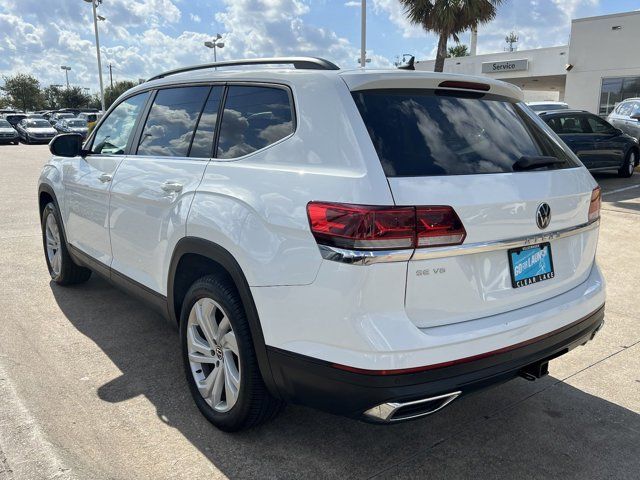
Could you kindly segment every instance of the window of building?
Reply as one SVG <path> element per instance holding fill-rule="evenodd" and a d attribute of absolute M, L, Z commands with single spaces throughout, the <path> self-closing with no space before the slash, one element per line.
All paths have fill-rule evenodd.
<path fill-rule="evenodd" d="M 628 98 L 640 97 L 640 76 L 634 77 L 616 77 L 604 78 L 602 81 L 599 112 L 600 115 L 607 115 L 622 101 Z"/>
<path fill-rule="evenodd" d="M 159 90 L 155 98 L 144 127 L 140 140 L 137 152 L 138 155 L 169 156 L 183 157 L 187 156 L 196 125 L 210 89 L 208 86 L 195 86 L 163 89 Z"/>
<path fill-rule="evenodd" d="M 220 132 L 217 153 L 217 158 L 238 158 L 268 146 L 290 135 L 294 130 L 292 110 L 288 92 L 282 88 L 257 86 L 230 86 L 226 97 Z"/>

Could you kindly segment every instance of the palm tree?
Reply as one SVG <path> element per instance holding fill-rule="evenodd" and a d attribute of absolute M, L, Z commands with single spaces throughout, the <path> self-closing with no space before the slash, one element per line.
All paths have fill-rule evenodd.
<path fill-rule="evenodd" d="M 504 0 L 399 0 L 405 8 L 405 12 L 411 22 L 422 26 L 425 30 L 434 32 L 439 35 L 438 45 L 434 71 L 443 72 L 444 62 L 447 55 L 447 43 L 450 36 L 459 43 L 458 34 L 478 25 L 492 20 L 496 16 L 497 8 Z"/>

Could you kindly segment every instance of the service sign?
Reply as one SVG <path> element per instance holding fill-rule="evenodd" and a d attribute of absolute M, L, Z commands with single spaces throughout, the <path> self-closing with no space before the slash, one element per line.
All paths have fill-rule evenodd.
<path fill-rule="evenodd" d="M 494 62 L 486 62 L 482 63 L 482 73 L 499 73 L 513 71 L 524 71 L 528 70 L 528 59 L 517 59 L 519 60 L 514 60 Z"/>

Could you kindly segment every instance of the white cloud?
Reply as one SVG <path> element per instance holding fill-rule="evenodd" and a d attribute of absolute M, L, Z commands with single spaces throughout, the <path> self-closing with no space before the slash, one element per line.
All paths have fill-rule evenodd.
<path fill-rule="evenodd" d="M 361 2 L 359 1 L 348 1 L 344 3 L 344 6 L 349 7 L 361 7 Z"/>
<path fill-rule="evenodd" d="M 394 24 L 401 33 L 404 38 L 418 38 L 425 37 L 426 34 L 423 28 L 410 22 L 406 16 L 404 8 L 398 0 L 373 0 L 373 9 L 374 13 L 387 15 L 388 19 Z"/>
<path fill-rule="evenodd" d="M 91 7 L 80 0 L 0 0 L 0 74 L 32 73 L 45 85 L 62 83 L 65 77 L 59 65 L 71 65 L 69 79 L 72 84 L 91 87 L 95 92 L 98 84 Z M 184 22 L 178 21 L 183 17 L 197 24 L 201 17 L 187 10 L 183 0 L 110 0 L 100 5 L 99 12 L 107 20 L 99 23 L 102 59 L 106 82 L 110 63 L 113 67 L 114 80 L 146 78 L 161 71 L 181 66 L 212 61 L 212 52 L 202 46 L 205 41 L 210 39 L 211 31 L 201 32 L 184 30 Z M 330 28 L 321 28 L 310 23 L 311 3 L 303 0 L 220 0 L 215 19 L 224 35 L 225 48 L 218 51 L 219 59 L 270 56 L 313 55 L 327 58 L 344 67 L 356 67 L 360 48 Z M 387 59 L 370 50 L 371 66 L 391 66 Z"/>

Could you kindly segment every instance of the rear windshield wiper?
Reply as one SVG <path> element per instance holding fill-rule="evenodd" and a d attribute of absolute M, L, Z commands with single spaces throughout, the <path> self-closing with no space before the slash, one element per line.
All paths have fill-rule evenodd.
<path fill-rule="evenodd" d="M 523 171 L 552 166 L 565 163 L 564 161 L 552 156 L 523 156 L 513 164 L 513 171 Z"/>

